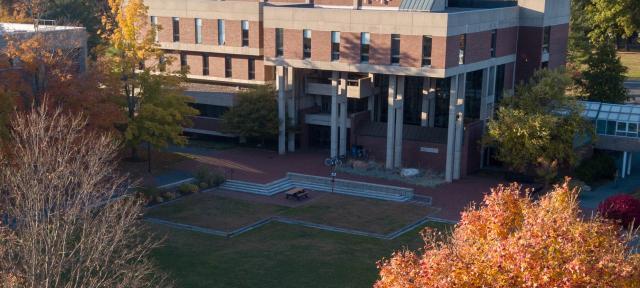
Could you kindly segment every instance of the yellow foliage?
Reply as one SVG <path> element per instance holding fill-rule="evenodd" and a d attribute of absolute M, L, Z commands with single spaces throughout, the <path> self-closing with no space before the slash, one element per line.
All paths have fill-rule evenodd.
<path fill-rule="evenodd" d="M 577 201 L 577 191 L 570 189 L 567 179 L 562 185 L 555 186 L 552 191 L 536 202 L 523 192 L 520 185 L 499 186 L 486 196 L 480 207 L 472 207 L 463 213 L 461 221 L 446 241 L 438 240 L 431 231 L 423 235 L 426 244 L 421 254 L 409 251 L 395 252 L 390 259 L 379 262 L 380 279 L 374 286 L 378 288 L 423 287 L 435 288 L 442 287 L 627 287 L 640 287 L 640 255 L 632 254 L 629 239 L 617 225 L 597 217 L 586 219 L 581 214 Z"/>

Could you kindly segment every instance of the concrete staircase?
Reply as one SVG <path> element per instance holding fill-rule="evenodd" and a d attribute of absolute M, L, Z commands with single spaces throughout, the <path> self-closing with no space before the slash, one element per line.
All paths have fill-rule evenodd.
<path fill-rule="evenodd" d="M 348 195 L 362 197 L 402 202 L 409 201 L 415 201 L 414 196 L 413 189 L 408 188 L 384 185 L 355 181 L 341 179 L 337 179 L 332 183 L 331 178 L 294 173 L 288 173 L 286 177 L 266 184 L 255 183 L 246 181 L 234 180 L 228 180 L 219 188 L 230 190 L 257 194 L 261 195 L 270 196 L 290 189 L 296 187 L 325 192 L 331 192 Z M 430 196 L 427 202 L 426 199 L 418 199 L 423 205 L 430 202 Z"/>

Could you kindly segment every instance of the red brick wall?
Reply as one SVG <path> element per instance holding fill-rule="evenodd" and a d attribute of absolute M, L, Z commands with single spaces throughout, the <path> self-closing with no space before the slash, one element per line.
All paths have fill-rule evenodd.
<path fill-rule="evenodd" d="M 241 27 L 241 21 L 235 20 L 225 20 L 225 45 L 233 47 L 241 47 L 242 42 Z"/>
<path fill-rule="evenodd" d="M 568 42 L 569 24 L 563 24 L 550 27 L 549 60 L 549 68 L 553 69 L 566 65 L 567 49 Z"/>
<path fill-rule="evenodd" d="M 249 21 L 249 47 L 252 48 L 260 48 L 261 46 L 260 39 L 261 41 L 261 31 L 260 22 L 256 21 Z"/>
<path fill-rule="evenodd" d="M 518 33 L 517 27 L 508 27 L 510 28 L 498 29 L 497 34 L 497 40 L 496 57 L 501 57 L 517 53 L 516 52 L 517 46 L 517 37 L 518 39 L 517 31 Z"/>
<path fill-rule="evenodd" d="M 180 43 L 184 43 L 193 44 L 195 43 L 195 19 L 193 18 L 180 18 L 179 20 L 180 34 Z"/>
<path fill-rule="evenodd" d="M 225 59 L 223 55 L 212 55 L 209 57 L 210 69 L 210 76 L 224 78 L 225 76 Z"/>
<path fill-rule="evenodd" d="M 275 57 L 276 53 L 275 52 L 275 28 L 264 28 L 263 33 L 264 31 L 264 55 L 267 57 Z"/>
<path fill-rule="evenodd" d="M 248 78 L 248 58 L 244 57 L 233 57 L 231 63 L 232 61 L 232 78 L 235 79 L 247 80 Z"/>
<path fill-rule="evenodd" d="M 283 40 L 284 52 L 284 58 L 291 59 L 303 59 L 302 46 L 302 30 L 284 29 L 284 36 Z"/>
<path fill-rule="evenodd" d="M 437 68 L 441 69 L 446 67 L 446 61 L 447 41 L 447 37 L 434 36 L 432 39 L 432 58 L 431 65 L 433 68 Z"/>
<path fill-rule="evenodd" d="M 217 30 L 217 21 L 212 19 L 203 19 L 202 36 L 203 40 L 203 44 L 210 45 L 217 45 L 217 39 L 218 35 Z"/>
<path fill-rule="evenodd" d="M 172 32 L 173 34 L 172 25 L 172 18 L 170 17 L 157 17 L 158 25 L 159 23 L 160 29 L 158 35 L 159 42 L 171 42 L 173 41 Z"/>
<path fill-rule="evenodd" d="M 312 31 L 312 54 L 311 56 L 313 61 L 323 61 L 327 62 L 331 60 L 331 31 Z"/>
<path fill-rule="evenodd" d="M 490 54 L 491 44 L 491 31 L 482 31 L 484 32 L 471 33 L 467 34 L 465 56 L 465 64 L 483 61 L 491 58 L 491 52 Z"/>
<path fill-rule="evenodd" d="M 543 34 L 543 27 L 519 27 L 517 61 L 516 82 L 525 81 L 533 75 L 534 71 L 540 68 L 541 61 Z"/>
<path fill-rule="evenodd" d="M 166 67 L 166 71 L 169 72 L 173 72 L 180 71 L 181 67 L 180 66 L 180 54 L 175 52 L 167 52 L 166 51 L 165 56 L 170 62 Z"/>
<path fill-rule="evenodd" d="M 384 1 L 378 0 L 360 0 L 361 5 L 364 6 L 386 7 L 399 7 L 400 5 L 401 0 L 388 0 Z"/>
<path fill-rule="evenodd" d="M 391 38 L 391 34 L 384 34 L 370 33 L 370 58 L 369 63 L 373 64 L 382 65 L 390 65 L 390 56 Z"/>
<path fill-rule="evenodd" d="M 446 47 L 445 64 L 446 68 L 455 67 L 459 65 L 459 40 L 460 36 L 458 35 L 454 35 L 456 36 L 449 36 L 446 41 L 447 43 Z M 468 49 L 467 49 L 465 53 L 466 53 L 470 50 Z"/>
<path fill-rule="evenodd" d="M 360 33 L 356 33 L 342 32 L 341 35 L 341 57 L 340 62 L 355 64 L 360 63 Z"/>
<path fill-rule="evenodd" d="M 202 71 L 203 69 L 203 60 L 202 54 L 197 54 L 193 53 L 195 54 L 187 54 L 187 64 L 189 67 L 189 74 L 198 75 L 203 75 Z"/>
<path fill-rule="evenodd" d="M 422 61 L 422 36 L 417 36 L 401 35 L 400 44 L 400 51 L 401 55 L 400 60 L 400 65 L 408 67 L 421 67 Z"/>

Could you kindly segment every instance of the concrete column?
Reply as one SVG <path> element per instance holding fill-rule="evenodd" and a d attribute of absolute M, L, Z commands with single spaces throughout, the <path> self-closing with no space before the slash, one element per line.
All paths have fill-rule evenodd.
<path fill-rule="evenodd" d="M 619 174 L 621 178 L 625 178 L 626 177 L 627 163 L 627 152 L 623 152 L 622 163 L 622 169 L 621 169 Z"/>
<path fill-rule="evenodd" d="M 339 75 L 337 71 L 333 71 L 331 80 L 332 84 L 331 107 L 331 115 L 330 119 L 331 124 L 330 133 L 331 131 L 330 140 L 330 157 L 334 158 L 338 156 L 338 93 L 339 85 L 338 83 L 339 79 Z"/>
<path fill-rule="evenodd" d="M 487 109 L 488 102 L 489 98 L 489 90 L 490 81 L 489 77 L 490 73 L 489 68 L 484 68 L 486 69 L 483 69 L 482 77 L 481 99 L 480 116 L 480 120 L 484 120 L 488 119 L 489 113 Z"/>
<path fill-rule="evenodd" d="M 397 88 L 396 99 L 394 104 L 395 112 L 395 139 L 394 147 L 395 151 L 394 156 L 394 168 L 401 168 L 402 164 L 402 154 L 403 132 L 403 98 L 405 82 L 405 76 L 397 76 Z"/>
<path fill-rule="evenodd" d="M 462 154 L 462 150 L 464 133 L 464 104 L 466 84 L 466 73 L 464 73 L 459 75 L 458 85 L 457 102 L 456 129 L 455 143 L 453 173 L 453 179 L 456 180 L 460 179 L 461 175 Z"/>
<path fill-rule="evenodd" d="M 286 125 L 286 108 L 286 78 L 286 68 L 283 66 L 277 66 L 276 71 L 276 75 L 278 87 L 278 108 L 279 126 L 278 149 L 279 154 L 281 155 L 285 154 L 286 150 L 286 133 L 285 129 Z"/>
<path fill-rule="evenodd" d="M 389 84 L 387 104 L 388 104 L 387 125 L 386 157 L 385 168 L 389 169 L 393 168 L 394 164 L 395 126 L 395 111 L 394 104 L 395 100 L 396 80 L 396 75 L 389 75 Z"/>
<path fill-rule="evenodd" d="M 347 108 L 347 73 L 341 73 L 340 91 L 339 102 L 339 156 L 346 156 L 347 150 L 347 117 L 348 113 Z"/>
<path fill-rule="evenodd" d="M 295 76 L 295 71 L 292 67 L 288 69 L 287 84 L 287 93 L 288 95 L 287 108 L 289 124 L 293 127 L 297 124 L 296 114 L 296 107 L 295 103 L 297 96 L 297 85 L 296 81 L 298 81 Z M 288 133 L 288 152 L 295 152 L 295 132 L 290 130 Z"/>
<path fill-rule="evenodd" d="M 632 157 L 633 153 L 631 152 L 629 152 L 628 155 L 628 167 L 626 173 L 627 171 L 627 175 L 631 175 L 632 161 Z"/>
<path fill-rule="evenodd" d="M 448 126 L 446 159 L 445 178 L 445 182 L 452 182 L 453 178 L 453 168 L 455 140 L 456 116 L 457 112 L 456 110 L 458 87 L 458 83 L 459 75 L 450 77 L 450 94 L 449 113 Z"/>

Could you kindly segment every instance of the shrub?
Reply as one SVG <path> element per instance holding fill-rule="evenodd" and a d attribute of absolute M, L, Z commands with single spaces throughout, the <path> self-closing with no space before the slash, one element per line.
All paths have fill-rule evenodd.
<path fill-rule="evenodd" d="M 176 193 L 171 191 L 167 191 L 162 194 L 162 197 L 167 200 L 171 200 L 176 198 Z"/>
<path fill-rule="evenodd" d="M 615 160 L 607 154 L 603 153 L 595 153 L 592 158 L 582 161 L 575 171 L 576 177 L 590 184 L 602 180 L 613 180 L 615 176 L 616 168 Z"/>
<path fill-rule="evenodd" d="M 637 226 L 640 219 L 640 200 L 637 199 L 630 195 L 623 194 L 619 195 L 615 195 L 608 198 L 599 204 L 598 211 L 600 214 L 609 219 L 618 220 L 625 227 L 629 227 L 630 223 L 635 223 L 634 226 Z"/>
<path fill-rule="evenodd" d="M 197 185 L 189 183 L 181 184 L 178 190 L 181 194 L 191 194 L 196 193 L 199 191 L 199 187 Z"/>
<path fill-rule="evenodd" d="M 158 203 L 162 203 L 164 202 L 164 198 L 161 196 L 155 196 L 154 199 L 155 202 Z"/>
<path fill-rule="evenodd" d="M 206 182 L 200 182 L 199 186 L 201 190 L 202 189 L 207 189 L 209 186 L 210 185 Z"/>
<path fill-rule="evenodd" d="M 156 198 L 158 197 L 162 198 L 161 193 L 162 195 L 164 191 L 158 188 L 154 187 L 139 187 L 136 192 L 138 197 L 142 198 L 143 199 L 147 202 L 151 202 L 155 201 L 158 202 Z"/>
<path fill-rule="evenodd" d="M 222 184 L 225 180 L 224 176 L 219 173 L 205 169 L 199 169 L 196 173 L 195 177 L 198 183 L 205 183 L 207 184 L 207 188 L 210 187 L 216 187 Z"/>

